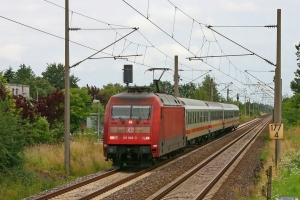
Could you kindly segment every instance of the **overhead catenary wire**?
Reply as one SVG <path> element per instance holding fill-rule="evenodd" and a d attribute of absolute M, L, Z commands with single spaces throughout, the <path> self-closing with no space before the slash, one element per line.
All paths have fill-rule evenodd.
<path fill-rule="evenodd" d="M 194 23 L 194 20 L 199 23 L 202 31 L 203 31 L 201 25 L 202 24 L 206 26 L 207 28 L 212 27 L 214 26 L 211 26 L 204 24 L 200 22 L 199 22 L 183 11 L 174 4 L 169 0 L 166 0 L 175 7 L 188 17 L 193 20 Z M 274 25 L 267 25 L 265 26 L 225 26 L 228 27 L 261 27 L 274 28 L 278 26 Z M 247 49 L 245 49 L 251 52 L 252 54 L 257 56 L 264 60 L 268 63 L 272 65 L 275 65 L 272 62 L 262 57 Z M 221 53 L 223 51 L 220 45 L 217 41 L 215 35 L 213 34 L 217 43 L 218 44 L 220 49 L 221 49 Z M 235 69 L 240 71 L 240 74 L 243 73 L 243 72 L 233 65 L 235 68 Z M 231 77 L 228 73 L 228 76 L 236 80 L 236 78 Z M 229 62 L 229 71 L 230 69 L 230 60 Z M 210 28 L 212 31 L 216 31 L 214 30 Z M 197 54 L 198 56 L 198 54 L 200 50 L 199 50 Z M 240 46 L 239 44 L 236 43 L 236 44 Z M 241 46 L 243 49 L 244 47 Z M 204 36 L 203 39 L 204 41 Z M 216 27 L 215 25 L 214 27 Z M 219 25 L 218 27 L 220 27 Z M 228 60 L 228 57 L 227 58 Z M 220 72 L 220 69 L 219 70 Z"/>
<path fill-rule="evenodd" d="M 60 39 L 65 40 L 65 38 L 48 32 L 42 30 L 25 24 L 3 16 L 0 16 L 0 18 L 2 18 L 4 19 L 12 22 L 23 26 L 39 32 L 49 35 L 53 37 L 59 38 Z M 111 55 L 114 56 L 114 55 L 104 52 L 103 53 L 103 49 L 99 50 L 88 46 L 71 40 L 68 41 L 74 44 L 78 45 L 91 50 L 102 53 L 107 55 Z M 139 63 L 136 63 L 147 67 L 151 67 L 151 66 Z M 192 80 L 190 79 L 184 77 L 185 79 Z M 127 62 L 131 62 L 133 61 L 129 61 Z M 94 55 L 98 54 L 96 53 L 97 54 L 92 54 Z M 88 57 L 87 59 L 89 59 Z M 114 43 L 115 45 L 115 42 Z"/>
<path fill-rule="evenodd" d="M 144 64 L 146 53 L 148 48 L 152 48 L 152 47 L 159 51 L 161 53 L 166 56 L 172 60 L 174 60 L 175 59 L 171 57 L 166 54 L 152 44 L 139 30 L 138 31 L 142 36 L 151 46 L 142 44 L 135 43 L 127 39 L 127 41 L 131 42 L 133 44 L 143 47 L 145 47 L 145 51 L 144 56 L 143 63 L 141 63 L 133 62 L 144 66 L 145 66 Z M 108 23 L 97 19 L 80 13 L 72 10 L 68 10 L 71 12 L 78 15 L 92 20 L 97 21 L 104 24 L 111 26 L 116 26 L 126 28 L 133 28 L 129 26 L 119 25 Z M 58 7 L 62 9 L 66 9 L 64 7 L 56 4 L 47 0 L 43 0 L 46 2 Z M 112 27 L 113 31 L 114 29 L 116 33 L 116 37 L 117 39 L 117 35 L 123 36 L 116 31 L 116 30 L 120 29 L 118 28 Z M 113 53 L 111 54 L 103 52 L 100 52 L 109 55 L 114 56 Z M 182 65 L 188 68 L 192 69 L 193 68 L 186 65 Z M 92 50 L 96 50 L 96 51 L 98 50 L 94 49 Z M 149 8 L 148 9 L 149 11 Z M 114 50 L 113 51 L 114 53 Z"/>
<path fill-rule="evenodd" d="M 277 66 L 270 61 L 264 58 L 250 50 L 234 41 L 230 39 L 222 34 L 211 28 L 211 26 L 207 26 L 207 28 L 211 29 L 213 31 L 223 37 L 237 45 L 246 50 L 252 53 L 256 56 L 264 60 L 268 63 L 276 67 Z"/>
<path fill-rule="evenodd" d="M 163 32 L 170 37 L 181 46 L 195 56 L 197 56 L 187 48 L 173 37 L 160 27 L 157 25 L 151 20 L 146 17 L 139 11 L 127 2 L 128 1 L 123 0 L 124 4 L 125 3 L 134 10 L 138 13 L 145 18 L 155 26 Z M 195 19 L 191 17 L 179 9 L 178 7 L 171 3 L 174 7 L 182 12 L 193 20 Z M 232 78 L 236 80 L 234 77 L 230 76 L 228 72 L 228 74 L 224 73 L 227 76 Z M 210 42 L 209 43 L 207 54 L 209 52 Z M 205 62 L 203 63 L 207 64 L 209 63 Z M 197 21 L 200 24 L 204 24 L 202 23 L 201 23 Z M 205 25 L 206 27 L 209 25 Z M 169 0 L 167 1 L 171 2 Z M 219 71 L 221 71 L 220 68 Z M 235 65 L 234 67 L 236 68 Z M 214 42 L 216 42 L 215 40 Z M 210 64 L 209 66 L 211 66 Z M 208 54 L 207 55 L 208 57 Z M 230 66 L 229 67 L 230 69 Z"/>

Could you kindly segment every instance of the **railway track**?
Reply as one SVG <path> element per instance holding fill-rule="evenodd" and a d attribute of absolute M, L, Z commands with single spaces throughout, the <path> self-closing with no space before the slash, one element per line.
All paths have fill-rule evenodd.
<path fill-rule="evenodd" d="M 239 157 L 249 146 L 259 134 L 268 123 L 270 122 L 271 118 L 267 118 L 244 134 L 221 149 L 201 163 L 200 163 L 192 169 L 187 172 L 153 195 L 148 198 L 149 199 L 212 199 L 213 191 L 209 196 L 208 194 L 211 189 L 222 179 L 224 175 L 231 166 L 237 161 Z"/>
<path fill-rule="evenodd" d="M 205 144 L 206 145 L 187 150 L 184 154 L 181 154 L 158 164 L 150 168 L 145 169 L 137 172 L 126 172 L 119 170 L 114 170 L 85 181 L 78 184 L 75 184 L 61 190 L 56 191 L 50 194 L 45 195 L 36 199 L 42 200 L 47 199 L 91 199 L 95 197 L 99 198 L 103 198 L 108 196 L 108 191 L 109 194 L 114 192 L 120 190 L 120 188 L 129 187 L 130 184 L 135 181 L 138 181 L 146 177 L 156 173 L 168 163 L 170 165 L 178 159 L 183 159 L 184 157 L 194 153 L 199 149 L 204 148 L 209 145 Z M 247 123 L 240 125 L 235 132 L 243 132 L 248 126 L 252 126 L 260 120 L 254 120 Z M 213 143 L 219 140 L 230 135 L 229 133 L 223 137 L 213 141 L 210 141 Z M 112 181 L 107 181 L 107 179 L 110 180 Z M 154 192 L 150 193 L 153 194 Z"/>

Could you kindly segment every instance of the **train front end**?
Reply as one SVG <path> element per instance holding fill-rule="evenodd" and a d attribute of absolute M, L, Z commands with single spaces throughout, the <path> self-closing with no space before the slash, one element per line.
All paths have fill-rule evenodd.
<path fill-rule="evenodd" d="M 128 166 L 148 166 L 152 165 L 153 156 L 156 152 L 156 146 L 151 144 L 156 143 L 156 141 L 152 134 L 153 128 L 153 124 L 155 120 L 155 103 L 153 93 L 121 93 L 111 97 L 109 102 L 106 107 L 105 116 L 103 142 L 103 149 L 106 160 L 110 160 L 113 162 L 113 166 L 121 167 Z"/>

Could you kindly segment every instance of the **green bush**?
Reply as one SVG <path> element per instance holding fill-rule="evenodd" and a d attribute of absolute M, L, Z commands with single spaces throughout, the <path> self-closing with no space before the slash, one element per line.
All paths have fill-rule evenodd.
<path fill-rule="evenodd" d="M 22 164 L 23 160 L 23 152 L 25 145 L 25 141 L 22 123 L 20 116 L 16 112 L 13 108 L 10 108 L 11 102 L 7 97 L 5 100 L 0 100 L 0 172 L 6 172 L 10 168 Z"/>
<path fill-rule="evenodd" d="M 36 143 L 53 143 L 54 139 L 52 134 L 54 133 L 49 131 L 49 124 L 45 117 L 39 117 L 35 123 L 34 124 L 34 128 L 32 132 L 35 134 L 33 135 L 38 135 L 38 137 Z"/>

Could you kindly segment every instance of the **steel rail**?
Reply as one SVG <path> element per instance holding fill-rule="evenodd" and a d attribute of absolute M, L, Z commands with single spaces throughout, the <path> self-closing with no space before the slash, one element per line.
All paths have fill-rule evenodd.
<path fill-rule="evenodd" d="M 193 169 L 187 173 L 184 177 L 182 177 L 175 182 L 175 183 L 171 185 L 167 188 L 159 193 L 160 194 L 153 195 L 152 194 L 151 199 L 156 200 L 163 198 L 165 196 L 193 175 L 209 163 L 227 149 L 233 145 L 239 140 L 249 133 L 251 131 L 263 123 L 266 119 L 263 118 L 262 120 L 253 122 L 256 123 L 249 130 L 248 128 L 248 126 L 244 126 L 240 131 L 245 131 L 244 129 L 248 129 L 244 134 L 243 134 L 234 140 L 230 143 L 225 146 L 214 154 L 212 155 Z M 250 125 L 250 124 L 251 123 L 247 124 Z"/>
<path fill-rule="evenodd" d="M 50 199 L 52 198 L 68 192 L 72 190 L 76 189 L 83 186 L 102 179 L 117 173 L 121 170 L 116 169 L 116 170 L 111 171 L 100 175 L 96 177 L 86 180 L 77 184 L 72 185 L 70 186 L 56 191 L 42 196 L 35 199 L 38 200 L 43 200 Z"/>
<path fill-rule="evenodd" d="M 193 148 L 186 150 L 183 154 L 179 154 L 175 156 L 157 164 L 151 167 L 141 171 L 128 177 L 110 185 L 86 196 L 81 198 L 82 199 L 90 199 L 94 197 L 98 196 L 110 190 L 131 180 L 142 175 L 155 169 L 163 165 L 176 159 L 181 156 L 183 156 L 204 146 L 202 145 L 200 146 L 195 147 L 197 148 Z M 117 170 L 114 170 L 98 176 L 70 186 L 56 191 L 42 196 L 35 199 L 38 200 L 44 200 L 53 198 L 86 185 L 90 184 L 94 182 L 102 179 L 112 175 L 121 171 L 120 169 L 115 169 Z M 238 127 L 239 131 L 240 129 L 244 129 L 246 125 L 252 124 L 256 122 L 256 121 L 251 120 L 242 124 Z M 210 143 L 222 138 L 223 137 L 204 143 L 204 145 L 208 145 Z M 194 145 L 190 145 L 190 147 L 194 147 Z"/>
<path fill-rule="evenodd" d="M 257 136 L 257 135 L 261 133 L 261 132 L 270 121 L 272 119 L 266 119 L 266 120 L 261 122 L 257 127 L 261 126 L 257 132 L 257 133 L 253 135 L 253 136 L 244 146 L 233 158 L 217 175 L 207 186 L 203 189 L 195 199 L 196 200 L 200 200 L 204 198 L 205 196 L 211 189 L 220 179 L 232 165 L 244 151 L 251 143 Z"/>

